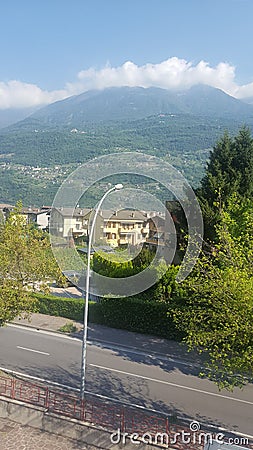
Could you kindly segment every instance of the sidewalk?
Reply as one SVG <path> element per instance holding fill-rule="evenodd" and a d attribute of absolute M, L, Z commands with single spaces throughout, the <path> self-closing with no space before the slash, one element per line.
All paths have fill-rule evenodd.
<path fill-rule="evenodd" d="M 84 444 L 67 438 L 33 428 L 27 425 L 23 426 L 8 419 L 4 419 L 0 418 L 0 450 L 71 450 L 88 449 Z M 90 445 L 89 450 L 91 450 Z"/>

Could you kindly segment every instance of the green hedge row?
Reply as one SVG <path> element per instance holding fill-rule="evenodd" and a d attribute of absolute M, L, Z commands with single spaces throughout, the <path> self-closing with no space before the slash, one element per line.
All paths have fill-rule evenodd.
<path fill-rule="evenodd" d="M 182 340 L 182 334 L 176 329 L 172 319 L 169 315 L 169 309 L 167 304 L 156 302 L 148 302 L 142 299 L 134 297 L 128 298 L 105 298 L 99 303 L 89 301 L 89 322 L 97 323 L 111 327 L 118 328 L 141 333 L 154 335 L 170 339 L 178 340 Z M 38 301 L 38 309 L 39 313 L 64 317 L 72 320 L 79 321 L 83 321 L 83 314 L 84 300 L 69 298 L 65 298 L 49 295 L 35 294 Z"/>
<path fill-rule="evenodd" d="M 99 305 L 99 313 L 102 318 L 103 324 L 111 327 L 129 330 L 146 334 L 149 334 L 176 340 L 181 340 L 182 336 L 176 328 L 171 317 L 169 315 L 169 309 L 168 304 L 151 301 L 146 301 L 140 298 L 132 297 L 128 298 L 113 298 L 103 299 Z"/>
<path fill-rule="evenodd" d="M 70 319 L 77 321 L 83 321 L 83 300 L 71 298 L 60 297 L 47 294 L 45 295 L 36 293 L 35 296 L 38 301 L 38 313 L 45 314 L 54 316 L 58 316 Z"/>

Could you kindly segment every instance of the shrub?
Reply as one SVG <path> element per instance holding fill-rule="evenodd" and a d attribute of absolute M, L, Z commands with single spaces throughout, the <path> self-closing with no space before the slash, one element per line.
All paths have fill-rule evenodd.
<path fill-rule="evenodd" d="M 105 298 L 99 303 L 89 301 L 89 321 L 95 323 L 111 327 L 147 334 L 151 334 L 169 339 L 181 340 L 183 334 L 177 330 L 169 313 L 169 304 L 149 301 L 149 302 L 137 297 L 131 297 L 127 298 Z M 35 294 L 38 301 L 38 309 L 40 313 L 64 317 L 77 321 L 83 321 L 84 299 L 65 298 L 49 295 Z"/>
<path fill-rule="evenodd" d="M 38 309 L 40 313 L 49 315 L 58 316 L 66 318 L 77 321 L 83 321 L 83 298 L 82 300 L 71 298 L 67 298 L 54 296 L 49 294 L 50 295 L 45 295 L 36 293 L 35 296 L 38 301 Z"/>
<path fill-rule="evenodd" d="M 181 340 L 183 335 L 176 328 L 170 315 L 169 305 L 165 303 L 150 301 L 148 302 L 140 298 L 132 297 L 128 298 L 104 298 L 99 305 L 99 312 L 101 323 L 108 326 L 146 334 L 151 334 L 169 339 Z"/>
<path fill-rule="evenodd" d="M 70 323 L 66 323 L 57 330 L 65 333 L 73 333 L 77 331 L 77 327 L 71 322 Z"/>

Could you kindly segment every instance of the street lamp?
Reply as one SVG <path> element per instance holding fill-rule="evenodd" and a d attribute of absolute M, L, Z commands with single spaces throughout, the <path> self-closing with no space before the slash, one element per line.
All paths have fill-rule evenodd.
<path fill-rule="evenodd" d="M 123 188 L 123 184 L 117 184 L 109 189 L 103 196 L 96 207 L 94 216 L 91 227 L 88 241 L 87 262 L 86 282 L 85 291 L 84 319 L 83 322 L 83 330 L 82 353 L 81 378 L 81 387 L 80 391 L 81 395 L 81 399 L 84 400 L 85 389 L 86 375 L 86 366 L 87 344 L 88 317 L 89 295 L 90 269 L 90 265 L 91 247 L 93 235 L 95 227 L 96 220 L 98 213 L 105 198 L 112 192 L 116 190 L 119 190 Z"/>

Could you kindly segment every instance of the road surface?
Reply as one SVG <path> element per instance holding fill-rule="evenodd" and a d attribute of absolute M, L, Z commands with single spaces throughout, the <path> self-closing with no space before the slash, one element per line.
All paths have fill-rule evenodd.
<path fill-rule="evenodd" d="M 88 348 L 87 382 L 86 387 L 87 391 L 114 399 L 171 414 L 172 413 L 192 419 L 198 420 L 201 424 L 212 424 L 245 434 L 252 435 L 253 425 L 253 385 L 248 385 L 242 390 L 236 389 L 231 393 L 224 391 L 219 392 L 216 386 L 210 380 L 197 378 L 198 368 L 188 362 L 177 360 L 132 349 L 106 345 L 102 343 L 89 343 Z M 11 325 L 7 327 L 0 328 L 0 367 L 8 369 L 73 387 L 79 388 L 80 378 L 81 343 L 80 339 L 75 339 L 49 332 L 39 331 Z"/>

